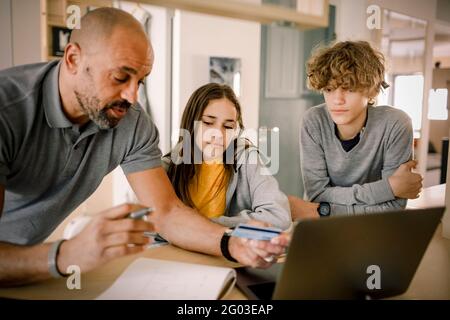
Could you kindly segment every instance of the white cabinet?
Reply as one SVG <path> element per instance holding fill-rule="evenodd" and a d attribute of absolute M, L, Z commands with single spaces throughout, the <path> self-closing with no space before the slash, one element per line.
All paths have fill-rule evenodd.
<path fill-rule="evenodd" d="M 265 98 L 299 98 L 301 85 L 300 70 L 301 53 L 300 46 L 300 33 L 298 29 L 278 26 L 269 26 L 267 29 L 267 46 L 265 84 Z"/>

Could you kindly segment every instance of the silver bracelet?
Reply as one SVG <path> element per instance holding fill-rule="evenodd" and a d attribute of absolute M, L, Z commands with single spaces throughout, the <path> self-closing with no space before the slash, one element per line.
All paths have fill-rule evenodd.
<path fill-rule="evenodd" d="M 64 238 L 52 243 L 48 255 L 48 264 L 49 272 L 53 278 L 58 278 L 65 277 L 65 275 L 58 270 L 57 263 L 58 254 L 60 249 L 61 244 L 66 240 Z"/>

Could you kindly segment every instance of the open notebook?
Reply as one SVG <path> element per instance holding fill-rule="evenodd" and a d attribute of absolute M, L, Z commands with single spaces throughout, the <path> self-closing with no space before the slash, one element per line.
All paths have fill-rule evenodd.
<path fill-rule="evenodd" d="M 128 267 L 106 291 L 96 298 L 98 300 L 147 300 L 151 299 L 168 300 L 203 300 L 220 299 L 227 295 L 233 287 L 236 281 L 236 273 L 234 269 L 230 268 L 217 267 L 144 258 L 138 258 Z"/>

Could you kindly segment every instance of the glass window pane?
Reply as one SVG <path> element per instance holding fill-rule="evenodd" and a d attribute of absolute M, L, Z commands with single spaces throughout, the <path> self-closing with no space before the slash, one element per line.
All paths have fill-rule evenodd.
<path fill-rule="evenodd" d="M 394 92 L 394 106 L 404 111 L 411 117 L 414 131 L 417 131 L 421 129 L 422 106 L 423 96 L 423 90 L 424 80 L 423 75 L 401 75 L 395 77 Z"/>

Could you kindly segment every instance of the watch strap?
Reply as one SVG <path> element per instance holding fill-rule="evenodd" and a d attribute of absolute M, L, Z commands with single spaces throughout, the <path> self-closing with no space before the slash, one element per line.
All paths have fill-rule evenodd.
<path fill-rule="evenodd" d="M 57 241 L 52 243 L 48 254 L 48 266 L 49 272 L 53 278 L 59 278 L 64 277 L 66 276 L 62 273 L 61 273 L 57 266 L 57 260 L 61 244 L 65 241 L 65 239 L 61 239 Z"/>
<path fill-rule="evenodd" d="M 231 230 L 226 230 L 222 236 L 220 243 L 221 252 L 224 257 L 228 260 L 232 262 L 237 262 L 237 260 L 232 257 L 229 251 L 229 241 L 231 237 L 230 232 L 231 234 Z"/>

